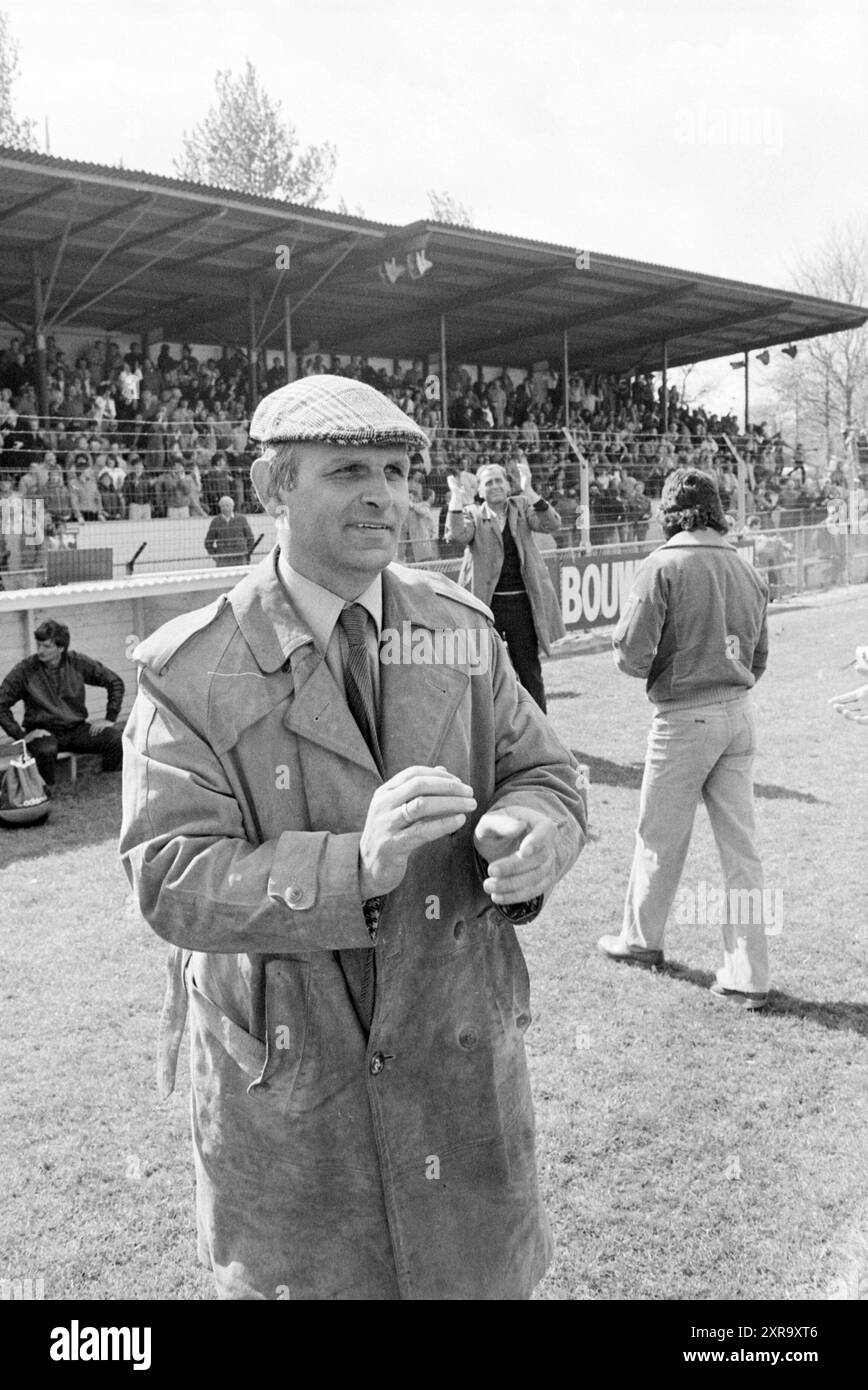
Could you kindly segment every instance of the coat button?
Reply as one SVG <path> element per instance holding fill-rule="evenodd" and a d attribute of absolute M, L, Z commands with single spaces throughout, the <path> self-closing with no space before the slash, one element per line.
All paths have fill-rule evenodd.
<path fill-rule="evenodd" d="M 516 1023 L 519 1028 L 526 1028 L 530 1022 L 530 1015 L 527 1013 L 521 1013 L 516 1018 Z"/>
<path fill-rule="evenodd" d="M 285 893 L 285 900 L 287 904 L 291 906 L 299 903 L 302 897 L 302 890 L 299 884 L 293 884 L 288 887 Z"/>
<path fill-rule="evenodd" d="M 465 923 L 463 919 L 459 919 L 454 923 L 453 930 L 453 935 L 456 940 L 461 939 L 464 933 L 465 927 Z"/>
<path fill-rule="evenodd" d="M 471 1027 L 463 1027 L 459 1033 L 458 1038 L 460 1046 L 466 1050 L 473 1050 L 478 1046 L 479 1036 L 477 1030 Z"/>
<path fill-rule="evenodd" d="M 369 1068 L 371 1075 L 378 1075 L 384 1069 L 385 1063 L 384 1055 L 379 1051 L 374 1053 L 370 1060 Z"/>

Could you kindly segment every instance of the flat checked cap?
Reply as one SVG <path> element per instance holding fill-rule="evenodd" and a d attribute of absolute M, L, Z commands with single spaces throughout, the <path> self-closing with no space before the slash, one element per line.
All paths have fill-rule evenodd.
<path fill-rule="evenodd" d="M 396 405 L 377 390 L 354 379 L 328 375 L 316 375 L 301 378 L 274 391 L 260 402 L 251 421 L 250 437 L 262 445 L 297 442 L 325 443 L 349 446 L 374 445 L 399 445 L 414 449 L 429 446 L 428 436 Z"/>

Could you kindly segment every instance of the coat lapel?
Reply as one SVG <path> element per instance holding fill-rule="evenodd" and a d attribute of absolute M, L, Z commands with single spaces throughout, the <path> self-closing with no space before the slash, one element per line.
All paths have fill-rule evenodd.
<path fill-rule="evenodd" d="M 407 659 L 413 630 L 423 628 L 431 635 L 456 628 L 454 616 L 421 574 L 389 568 L 383 572 L 383 634 L 388 630 L 408 638 L 399 661 L 384 662 L 380 667 L 379 726 L 386 778 L 413 764 L 432 765 L 466 692 L 470 677 L 465 667 L 440 663 L 421 664 Z M 275 572 L 275 551 L 229 595 L 240 629 L 261 669 L 268 672 L 291 668 L 293 692 L 283 722 L 297 737 L 351 761 L 381 781 L 377 766 L 339 688 L 305 628 L 298 622 Z"/>
<path fill-rule="evenodd" d="M 327 749 L 371 772 L 378 781 L 382 780 L 372 755 L 351 713 L 344 694 L 337 685 L 326 663 L 311 644 L 293 653 L 292 666 L 296 692 L 284 719 L 285 726 L 299 738 Z"/>
<path fill-rule="evenodd" d="M 380 665 L 380 711 L 381 743 L 387 778 L 412 765 L 433 765 L 467 690 L 470 677 L 463 667 L 445 664 L 425 664 L 404 659 Z M 437 631 L 453 630 L 456 625 L 451 613 L 422 578 L 406 584 L 391 569 L 383 573 L 383 635 L 389 630 L 400 635 L 402 652 L 412 657 L 412 632 L 424 628 L 433 638 Z"/>
<path fill-rule="evenodd" d="M 291 670 L 293 692 L 284 720 L 284 725 L 300 738 L 330 751 L 357 764 L 381 780 L 376 764 L 340 690 L 314 644 L 311 634 L 298 618 L 278 577 L 276 568 L 278 552 L 276 547 L 268 557 L 239 583 L 229 596 L 242 634 L 261 669 L 270 673 L 282 668 Z"/>

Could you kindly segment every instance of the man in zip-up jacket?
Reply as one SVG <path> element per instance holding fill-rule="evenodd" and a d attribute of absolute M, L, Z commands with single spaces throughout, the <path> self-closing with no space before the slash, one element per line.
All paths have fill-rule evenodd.
<path fill-rule="evenodd" d="M 755 844 L 752 767 L 756 746 L 756 725 L 751 690 L 766 668 L 768 647 L 766 617 L 768 590 L 764 581 L 726 538 L 728 529 L 714 481 L 697 469 L 678 469 L 665 481 L 659 518 L 667 541 L 643 564 L 613 638 L 616 666 L 628 675 L 644 678 L 655 711 L 648 743 L 635 848 L 620 935 L 600 938 L 599 949 L 614 959 L 661 966 L 666 920 L 676 898 L 700 798 L 706 805 L 722 866 L 726 890 L 723 895 L 697 884 L 701 920 L 720 923 L 724 939 L 724 964 L 711 988 L 713 996 L 755 1010 L 765 1006 L 768 994 L 767 920 L 769 916 L 760 858 Z"/>
<path fill-rule="evenodd" d="M 24 659 L 10 671 L 0 686 L 0 728 L 12 739 L 25 741 L 48 788 L 55 784 L 57 753 L 101 754 L 103 772 L 120 770 L 122 759 L 122 731 L 117 724 L 126 688 L 121 677 L 94 659 L 69 650 L 70 632 L 65 624 L 47 618 L 35 631 L 37 654 Z M 103 687 L 108 693 L 105 719 L 89 719 L 85 697 L 87 685 Z M 14 716 L 11 710 L 21 700 L 24 706 L 21 723 Z"/>

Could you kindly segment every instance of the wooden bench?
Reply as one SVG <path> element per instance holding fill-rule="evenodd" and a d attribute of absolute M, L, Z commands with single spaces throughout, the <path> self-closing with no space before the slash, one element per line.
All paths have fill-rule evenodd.
<path fill-rule="evenodd" d="M 21 750 L 21 743 L 5 739 L 0 742 L 0 776 L 9 767 L 14 758 L 20 756 Z M 68 762 L 70 766 L 70 782 L 74 790 L 77 782 L 77 754 L 70 752 L 59 752 L 57 756 L 58 762 Z"/>

